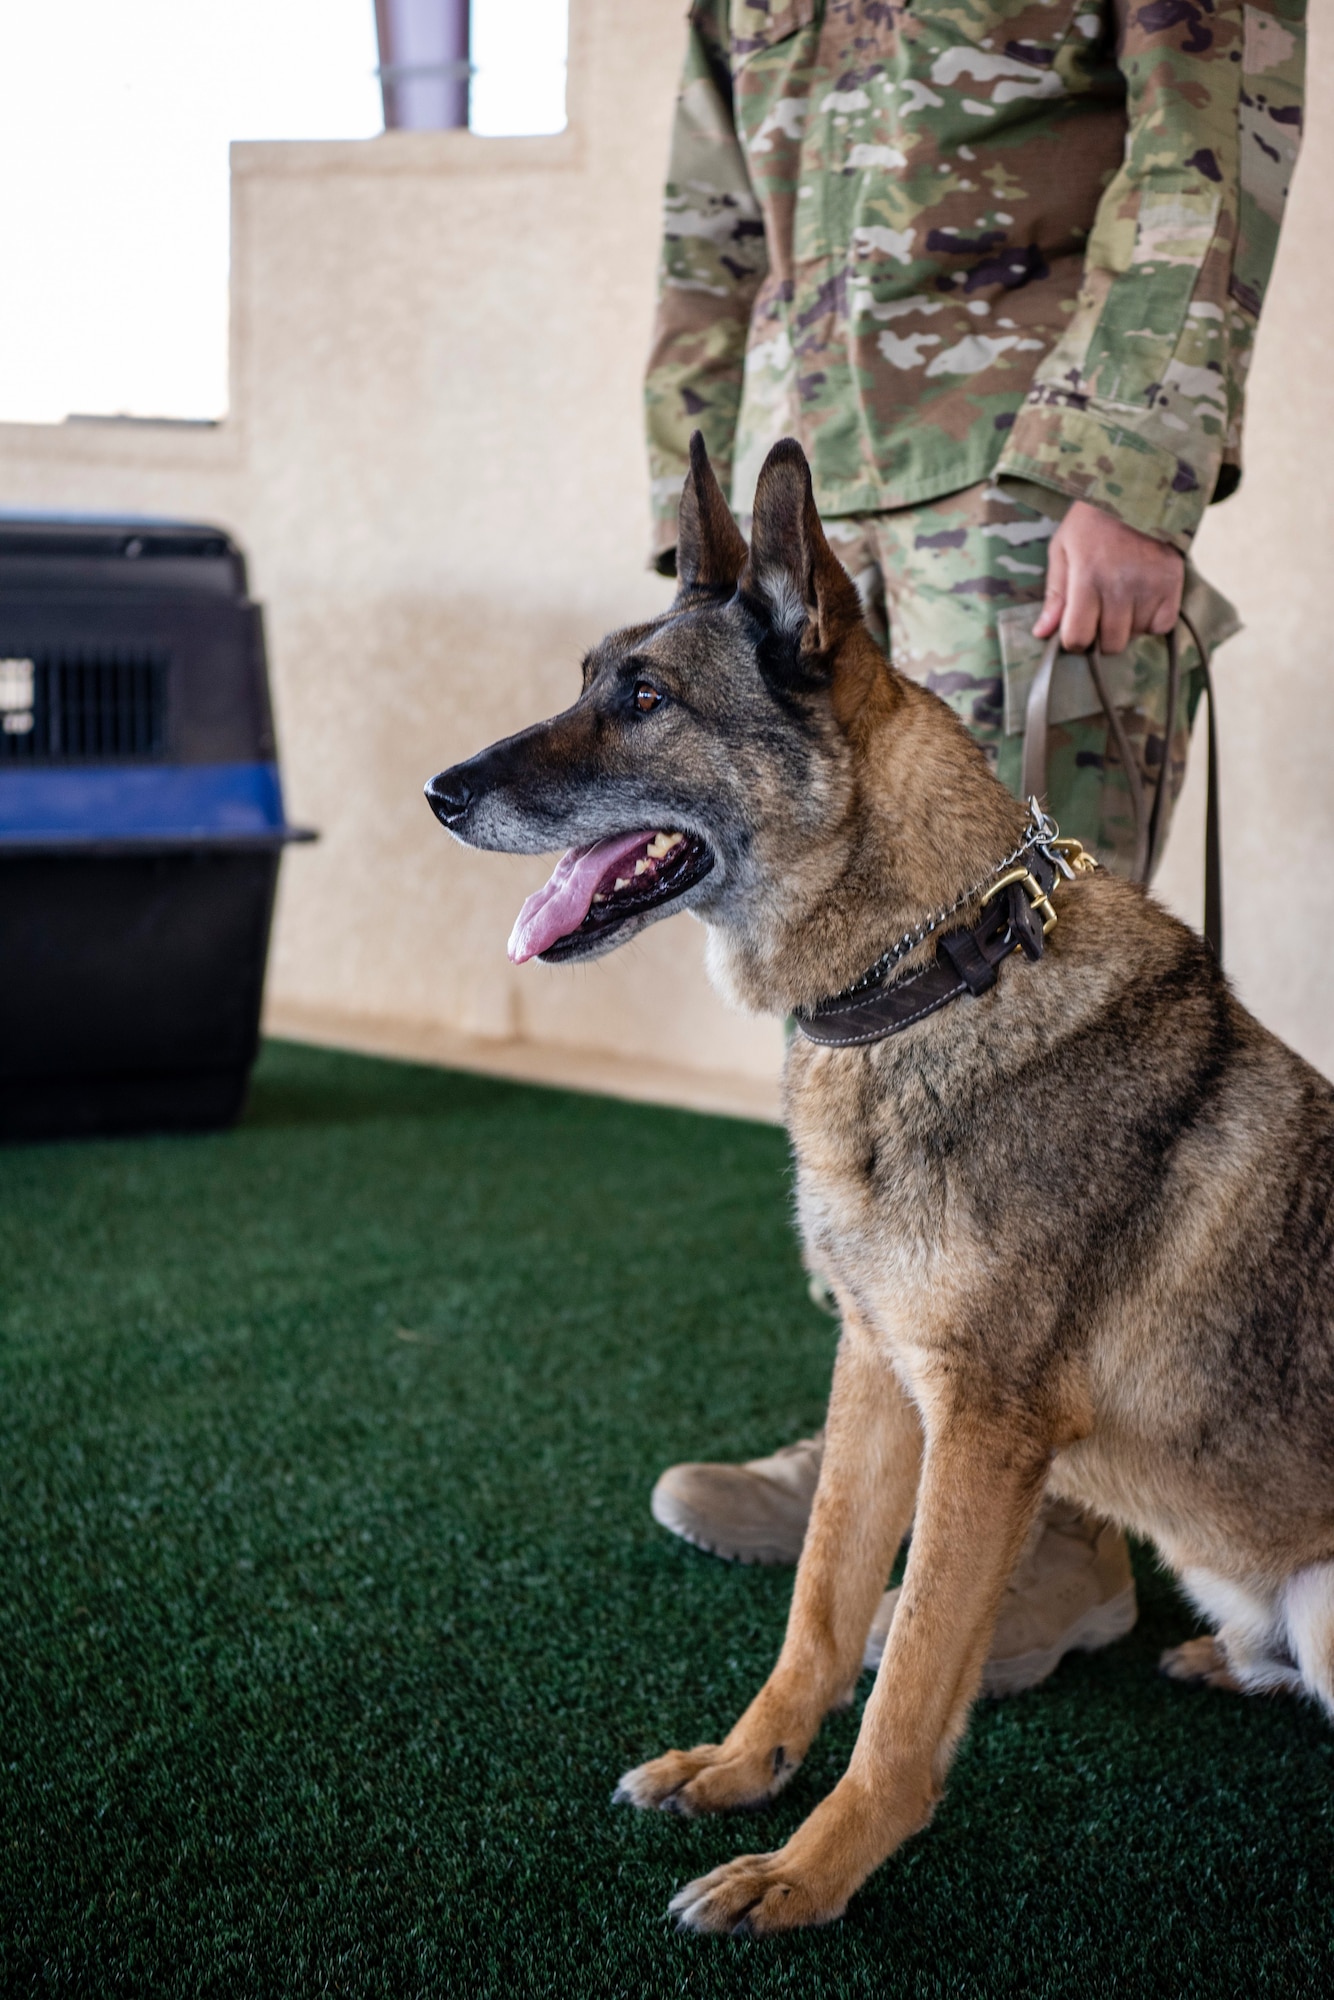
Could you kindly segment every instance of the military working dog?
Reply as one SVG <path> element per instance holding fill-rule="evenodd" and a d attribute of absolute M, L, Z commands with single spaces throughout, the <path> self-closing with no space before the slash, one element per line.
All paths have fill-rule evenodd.
<path fill-rule="evenodd" d="M 811 1263 L 830 1279 L 843 1315 L 822 1468 L 782 1649 L 770 1678 L 722 1743 L 666 1753 L 622 1777 L 619 1799 L 688 1814 L 761 1806 L 791 1778 L 828 1711 L 851 1700 L 868 1630 L 899 1543 L 913 1522 L 905 1583 L 848 1771 L 782 1849 L 737 1858 L 681 1891 L 671 1907 L 696 1930 L 768 1932 L 835 1919 L 870 1872 L 929 1819 L 976 1692 L 1003 1589 L 1047 1488 L 1151 1538 L 1216 1631 L 1166 1657 L 1169 1672 L 1236 1688 L 1306 1690 L 1334 1713 L 1334 1090 L 1239 1005 L 1205 944 L 1134 886 L 1096 870 L 1010 796 L 945 705 L 887 665 L 821 530 L 804 455 L 791 440 L 774 447 L 759 481 L 749 549 L 732 519 L 697 437 L 681 507 L 677 598 L 668 612 L 593 649 L 575 706 L 435 777 L 427 797 L 450 833 L 475 848 L 538 853 L 574 844 L 516 924 L 510 955 L 558 964 L 598 956 L 677 908 L 704 920 L 712 979 L 741 1006 L 797 1017 L 784 1080 L 801 1224 Z"/>

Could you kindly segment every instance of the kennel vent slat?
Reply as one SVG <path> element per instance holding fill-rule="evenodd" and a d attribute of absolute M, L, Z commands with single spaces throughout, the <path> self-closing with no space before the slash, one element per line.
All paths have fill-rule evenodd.
<path fill-rule="evenodd" d="M 11 674 L 0 688 L 0 763 L 21 764 L 158 760 L 167 753 L 167 656 L 107 650 L 101 653 L 71 650 L 33 653 L 28 679 Z"/>

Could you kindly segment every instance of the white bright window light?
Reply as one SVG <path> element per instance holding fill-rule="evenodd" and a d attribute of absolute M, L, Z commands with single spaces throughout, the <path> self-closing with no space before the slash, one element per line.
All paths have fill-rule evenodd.
<path fill-rule="evenodd" d="M 382 129 L 373 0 L 40 0 L 40 4 L 0 6 L 0 267 L 7 281 L 0 321 L 0 421 L 58 422 L 71 413 L 210 419 L 224 415 L 227 397 L 228 144 L 233 139 L 362 138 Z M 473 129 L 488 135 L 551 132 L 564 127 L 567 0 L 473 0 Z"/>
<path fill-rule="evenodd" d="M 470 58 L 473 68 L 470 93 L 469 125 L 473 131 L 486 136 L 554 134 L 565 128 L 568 31 L 568 0 L 472 0 Z"/>

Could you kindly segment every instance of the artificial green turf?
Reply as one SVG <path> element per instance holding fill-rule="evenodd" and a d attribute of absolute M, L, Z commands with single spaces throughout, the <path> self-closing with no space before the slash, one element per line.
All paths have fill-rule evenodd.
<path fill-rule="evenodd" d="M 665 1537 L 645 1509 L 652 1477 L 671 1458 L 762 1451 L 818 1422 L 831 1359 L 831 1325 L 808 1305 L 790 1230 L 787 1149 L 778 1131 L 271 1044 L 241 1129 L 223 1136 L 11 1150 L 0 1156 L 0 1466 L 7 1587 L 0 1602 L 1 1971 L 5 1993 L 1106 1996 L 1327 1993 L 1334 1956 L 1334 1731 L 1308 1707 L 1189 1692 L 1154 1675 L 1157 1649 L 1192 1628 L 1168 1584 L 1141 1560 L 1142 1620 L 1132 1639 L 1098 1657 L 1070 1659 L 1041 1691 L 978 1711 L 935 1825 L 881 1871 L 836 1928 L 774 1942 L 682 1938 L 663 1921 L 672 1888 L 735 1852 L 779 1843 L 838 1776 L 857 1716 L 836 1717 L 778 1807 L 759 1819 L 693 1823 L 609 1805 L 621 1768 L 669 1746 L 719 1736 L 761 1681 L 781 1636 L 789 1578 L 726 1567 Z"/>

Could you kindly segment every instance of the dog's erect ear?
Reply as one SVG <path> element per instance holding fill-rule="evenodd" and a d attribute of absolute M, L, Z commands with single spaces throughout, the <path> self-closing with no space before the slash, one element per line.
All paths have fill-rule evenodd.
<path fill-rule="evenodd" d="M 690 439 L 690 464 L 681 498 L 678 527 L 677 570 L 680 597 L 699 591 L 732 591 L 747 558 L 747 548 L 719 486 L 708 457 L 702 434 L 697 429 Z"/>
<path fill-rule="evenodd" d="M 774 663 L 785 649 L 797 674 L 816 673 L 843 639 L 862 622 L 862 609 L 855 586 L 828 545 L 815 504 L 808 462 L 798 441 L 787 437 L 773 446 L 760 472 L 756 490 L 749 562 L 739 582 L 742 593 L 766 616 L 785 645 L 774 651 Z"/>

